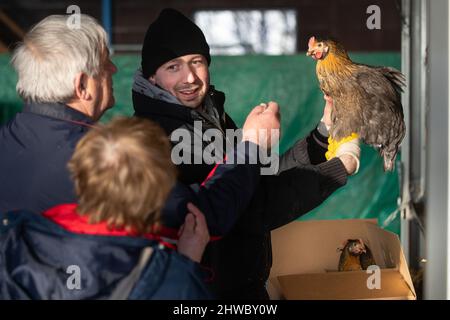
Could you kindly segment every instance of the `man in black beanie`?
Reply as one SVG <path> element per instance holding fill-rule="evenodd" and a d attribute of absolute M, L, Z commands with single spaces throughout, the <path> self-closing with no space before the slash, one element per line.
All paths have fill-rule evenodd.
<path fill-rule="evenodd" d="M 268 295 L 265 288 L 272 262 L 270 231 L 294 220 L 319 205 L 333 192 L 346 183 L 348 175 L 355 173 L 359 162 L 359 154 L 343 154 L 326 162 L 325 155 L 328 146 L 326 125 L 330 123 L 330 110 L 332 102 L 327 101 L 323 122 L 304 139 L 300 140 L 281 156 L 279 170 L 273 175 L 262 176 L 250 204 L 223 238 L 208 245 L 202 263 L 213 270 L 213 278 L 210 286 L 219 298 L 232 299 L 267 299 Z M 214 165 L 204 161 L 196 165 L 194 159 L 202 158 L 203 151 L 211 144 L 211 140 L 203 138 L 207 129 L 215 129 L 222 133 L 222 146 L 227 144 L 224 133 L 229 129 L 237 130 L 237 126 L 224 110 L 225 95 L 209 83 L 209 65 L 211 61 L 209 47 L 201 30 L 193 22 L 176 10 L 164 9 L 159 16 L 148 28 L 142 50 L 142 68 L 136 72 L 132 91 L 135 116 L 148 118 L 160 124 L 170 137 L 177 129 L 187 130 L 193 137 L 200 134 L 200 139 L 193 139 L 192 153 L 186 156 L 191 161 L 185 161 L 178 165 L 180 181 L 187 184 L 200 183 L 207 178 Z M 200 141 L 200 146 L 195 147 L 195 141 Z M 201 133 L 197 128 L 200 123 Z"/>
<path fill-rule="evenodd" d="M 190 54 L 201 54 L 206 60 L 208 65 L 211 63 L 210 50 L 203 33 L 198 26 L 193 23 L 187 18 L 176 10 L 168 9 L 164 9 L 161 13 L 156 21 L 151 24 L 146 34 L 142 50 L 142 65 L 143 75 L 146 79 L 155 74 L 158 68 L 166 62 L 179 57 Z"/>

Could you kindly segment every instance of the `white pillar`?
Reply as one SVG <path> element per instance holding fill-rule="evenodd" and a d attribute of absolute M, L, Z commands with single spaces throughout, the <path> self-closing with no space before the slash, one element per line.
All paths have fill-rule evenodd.
<path fill-rule="evenodd" d="M 428 150 L 427 157 L 426 202 L 426 241 L 427 261 L 425 273 L 425 299 L 450 299 L 449 254 L 450 243 L 449 238 L 449 195 L 450 189 L 449 184 L 450 180 L 449 175 L 449 124 L 450 120 L 449 105 L 449 54 L 450 50 L 449 43 L 449 22 L 450 10 L 448 0 L 431 0 L 429 4 L 429 64 L 430 68 L 429 83 L 429 98 L 428 129 L 427 142 Z"/>

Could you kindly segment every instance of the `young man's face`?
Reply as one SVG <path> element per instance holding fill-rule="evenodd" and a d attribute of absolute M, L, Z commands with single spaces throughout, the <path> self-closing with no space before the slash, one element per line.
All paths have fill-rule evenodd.
<path fill-rule="evenodd" d="M 197 54 L 192 54 L 179 57 L 168 62 L 159 67 L 154 75 L 149 78 L 150 82 L 159 86 L 173 95 L 185 106 L 194 109 L 200 106 L 203 102 L 204 98 L 208 91 L 209 87 L 209 73 L 207 60 L 203 55 Z"/>

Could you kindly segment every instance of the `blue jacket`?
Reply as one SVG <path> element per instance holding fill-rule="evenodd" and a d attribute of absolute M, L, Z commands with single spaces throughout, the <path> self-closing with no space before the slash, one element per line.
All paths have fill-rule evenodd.
<path fill-rule="evenodd" d="M 109 299 L 120 281 L 132 271 L 136 264 L 144 247 L 152 246 L 153 252 L 137 281 L 133 284 L 128 299 L 208 299 L 212 298 L 204 282 L 207 275 L 200 269 L 198 264 L 170 249 L 164 248 L 155 240 L 125 236 L 85 234 L 70 232 L 44 216 L 25 211 L 0 214 L 0 295 L 0 299 Z M 72 277 L 80 275 L 79 288 L 73 285 L 77 281 Z"/>
<path fill-rule="evenodd" d="M 0 212 L 23 209 L 39 213 L 60 204 L 77 202 L 73 186 L 67 167 L 67 163 L 73 154 L 76 144 L 93 124 L 92 120 L 83 114 L 63 104 L 29 104 L 0 130 Z M 165 226 L 173 229 L 170 235 L 176 235 L 176 229 L 184 223 L 187 202 L 192 202 L 198 206 L 205 215 L 211 235 L 221 236 L 231 229 L 238 217 L 238 213 L 247 206 L 259 181 L 259 165 L 240 165 L 226 164 L 217 167 L 213 176 L 202 184 L 188 186 L 178 183 L 172 191 L 162 212 L 162 221 Z M 250 154 L 246 153 L 241 156 L 248 158 Z"/>
<path fill-rule="evenodd" d="M 42 212 L 49 208 L 62 203 L 72 203 L 76 201 L 73 185 L 66 165 L 73 153 L 76 144 L 93 123 L 91 119 L 76 110 L 61 104 L 27 104 L 15 117 L 0 129 L 0 213 L 20 209 L 24 209 L 36 212 Z"/>

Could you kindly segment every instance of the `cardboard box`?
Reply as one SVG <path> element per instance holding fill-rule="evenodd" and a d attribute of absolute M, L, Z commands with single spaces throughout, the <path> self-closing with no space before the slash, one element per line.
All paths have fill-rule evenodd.
<path fill-rule="evenodd" d="M 286 299 L 290 300 L 311 299 L 323 300 L 328 299 L 416 299 L 416 295 L 408 268 L 398 236 L 382 229 L 376 225 L 376 220 L 321 220 L 315 221 L 293 222 L 272 232 L 273 265 L 268 284 L 268 291 L 272 299 Z M 338 272 L 338 265 L 341 252 L 338 250 L 347 239 L 357 239 L 362 238 L 371 250 L 376 263 L 380 268 L 378 272 L 380 288 L 373 288 L 373 277 L 376 272 L 369 273 L 365 270 Z"/>

